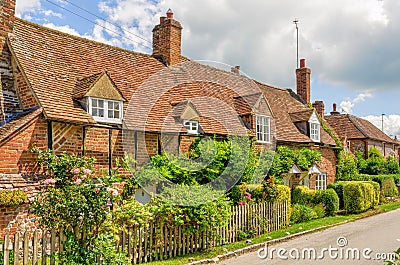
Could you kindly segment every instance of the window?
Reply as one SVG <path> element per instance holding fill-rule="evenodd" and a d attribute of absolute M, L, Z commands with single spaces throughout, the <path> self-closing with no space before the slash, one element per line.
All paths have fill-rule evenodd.
<path fill-rule="evenodd" d="M 108 100 L 104 99 L 92 98 L 88 97 L 88 111 L 93 117 L 96 121 L 101 122 L 118 123 L 122 123 L 122 102 L 120 101 Z"/>
<path fill-rule="evenodd" d="M 183 123 L 189 134 L 198 134 L 199 125 L 198 121 L 186 120 L 185 119 L 184 123 Z"/>
<path fill-rule="evenodd" d="M 315 188 L 317 190 L 325 190 L 327 186 L 327 175 L 326 173 L 322 173 L 318 175 L 317 175 L 316 179 L 316 183 Z"/>
<path fill-rule="evenodd" d="M 316 123 L 310 123 L 310 138 L 314 141 L 319 142 L 320 140 L 320 125 Z"/>
<path fill-rule="evenodd" d="M 260 142 L 269 143 L 270 141 L 270 117 L 266 116 L 258 115 L 256 115 L 256 131 L 257 141 Z"/>

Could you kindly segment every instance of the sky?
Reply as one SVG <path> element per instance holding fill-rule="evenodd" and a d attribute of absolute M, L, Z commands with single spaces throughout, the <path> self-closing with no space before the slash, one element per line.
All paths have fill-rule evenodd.
<path fill-rule="evenodd" d="M 333 103 L 337 103 L 340 111 L 366 118 L 381 129 L 383 116 L 384 131 L 390 136 L 400 137 L 400 111 L 398 105 L 400 94 L 400 2 L 396 0 L 278 0 L 125 0 L 17 0 L 16 16 L 54 29 L 139 52 L 151 53 L 152 29 L 169 8 L 173 10 L 175 19 L 181 22 L 183 27 L 182 38 L 182 54 L 194 60 L 216 62 L 220 65 L 240 65 L 242 72 L 250 77 L 270 85 L 295 90 L 296 48 L 296 28 L 293 20 L 298 19 L 299 47 L 299 58 L 305 58 L 307 67 L 311 68 L 311 100 L 324 100 L 326 113 L 331 112 Z"/>

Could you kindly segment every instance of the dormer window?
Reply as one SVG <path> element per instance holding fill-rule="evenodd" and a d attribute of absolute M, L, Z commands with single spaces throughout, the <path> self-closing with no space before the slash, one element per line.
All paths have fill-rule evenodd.
<path fill-rule="evenodd" d="M 316 123 L 310 123 L 310 139 L 316 142 L 319 142 L 320 140 L 320 124 Z"/>
<path fill-rule="evenodd" d="M 256 130 L 257 142 L 266 143 L 270 143 L 270 117 L 262 115 L 256 115 Z"/>
<path fill-rule="evenodd" d="M 88 97 L 88 112 L 93 116 L 94 120 L 98 122 L 113 123 L 122 123 L 122 101 L 104 99 Z"/>
<path fill-rule="evenodd" d="M 187 130 L 189 134 L 198 134 L 199 132 L 199 125 L 198 121 L 188 120 L 184 120 L 183 124 Z"/>

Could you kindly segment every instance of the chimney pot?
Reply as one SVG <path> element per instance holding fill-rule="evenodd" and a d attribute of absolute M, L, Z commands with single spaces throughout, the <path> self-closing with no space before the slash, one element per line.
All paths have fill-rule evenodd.
<path fill-rule="evenodd" d="M 337 112 L 337 104 L 335 103 L 333 103 L 333 112 Z"/>
<path fill-rule="evenodd" d="M 167 14 L 166 12 L 167 18 L 172 19 L 173 19 L 174 14 L 172 10 L 170 9 L 168 9 Z"/>
<path fill-rule="evenodd" d="M 300 68 L 305 68 L 306 66 L 306 60 L 304 59 L 300 59 Z"/>
<path fill-rule="evenodd" d="M 240 74 L 240 66 L 236 65 L 238 66 L 231 67 L 231 72 L 236 74 Z"/>

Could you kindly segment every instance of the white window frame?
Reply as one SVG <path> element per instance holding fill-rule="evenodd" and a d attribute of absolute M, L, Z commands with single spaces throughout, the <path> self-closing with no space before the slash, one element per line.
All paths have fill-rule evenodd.
<path fill-rule="evenodd" d="M 88 97 L 87 108 L 88 113 L 92 115 L 95 121 L 99 122 L 110 123 L 116 123 L 120 124 L 122 123 L 123 115 L 123 105 L 122 101 L 111 100 L 105 99 L 100 98 Z M 96 100 L 103 101 L 104 107 L 103 109 L 104 113 L 104 117 L 94 116 L 93 113 L 93 107 L 92 100 Z M 108 103 L 116 103 L 118 104 L 119 112 L 119 117 L 117 118 L 109 118 L 108 113 L 109 109 L 108 108 Z"/>
<path fill-rule="evenodd" d="M 318 190 L 325 190 L 327 187 L 327 173 L 320 173 L 322 174 L 318 174 L 316 177 L 315 189 Z"/>
<path fill-rule="evenodd" d="M 199 123 L 198 121 L 190 120 L 184 120 L 183 122 L 183 126 L 186 128 L 188 133 L 191 134 L 199 134 Z M 196 129 L 193 129 L 194 128 Z"/>
<path fill-rule="evenodd" d="M 310 128 L 310 139 L 316 142 L 320 142 L 320 126 L 321 128 L 320 124 L 316 123 L 311 123 L 309 124 Z"/>
<path fill-rule="evenodd" d="M 270 136 L 271 138 L 270 131 L 270 118 L 269 116 L 261 115 L 256 115 L 256 134 L 257 142 L 264 143 L 270 143 L 271 141 Z"/>

